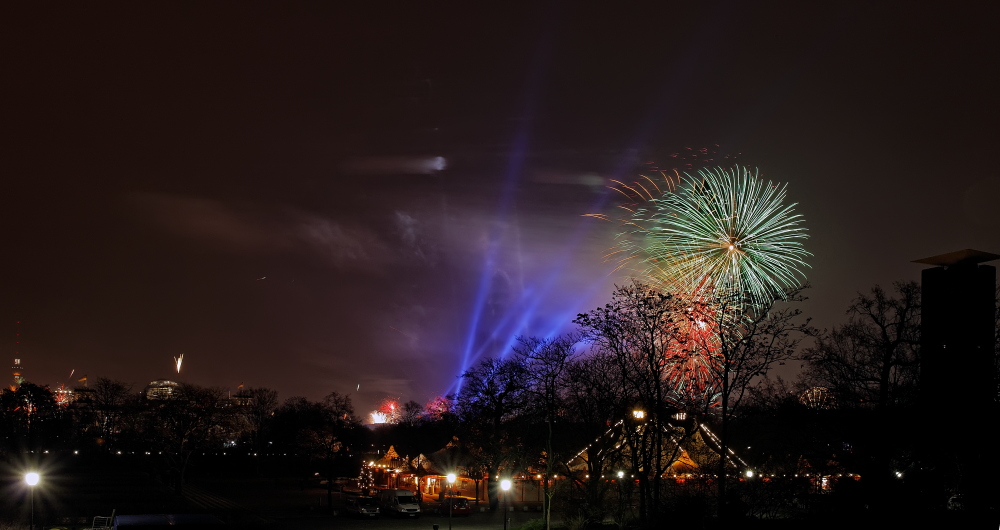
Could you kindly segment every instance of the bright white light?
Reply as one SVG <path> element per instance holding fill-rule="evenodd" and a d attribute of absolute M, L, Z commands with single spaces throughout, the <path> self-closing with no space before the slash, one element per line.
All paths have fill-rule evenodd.
<path fill-rule="evenodd" d="M 618 478 L 620 479 L 624 477 L 624 473 L 623 471 L 619 471 L 618 474 Z"/>
<path fill-rule="evenodd" d="M 388 156 L 355 157 L 346 161 L 341 165 L 341 169 L 350 174 L 369 175 L 395 175 L 432 174 L 447 168 L 447 158 L 440 156 L 428 157 Z"/>
<path fill-rule="evenodd" d="M 747 471 L 746 469 L 745 475 L 747 478 L 751 478 L 754 476 L 754 472 L 752 470 L 748 469 Z"/>
<path fill-rule="evenodd" d="M 38 484 L 40 479 L 40 475 L 36 472 L 30 472 L 25 475 L 25 482 L 30 486 L 34 486 Z"/>
<path fill-rule="evenodd" d="M 508 479 L 503 479 L 500 484 L 503 491 L 509 491 L 511 487 L 511 481 Z"/>
<path fill-rule="evenodd" d="M 437 171 L 441 171 L 447 168 L 447 163 L 445 158 L 438 156 L 430 159 L 427 167 L 432 170 Z"/>
<path fill-rule="evenodd" d="M 457 476 L 453 473 L 449 473 L 447 476 L 447 482 L 448 480 L 449 484 L 453 484 L 456 480 Z"/>

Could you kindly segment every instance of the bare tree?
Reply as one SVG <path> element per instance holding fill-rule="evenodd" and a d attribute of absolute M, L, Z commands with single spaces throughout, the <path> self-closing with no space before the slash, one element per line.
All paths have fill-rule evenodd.
<path fill-rule="evenodd" d="M 718 486 L 720 514 L 724 513 L 726 507 L 727 467 L 730 452 L 728 428 L 733 411 L 737 409 L 747 390 L 756 379 L 767 375 L 772 366 L 795 358 L 798 354 L 798 345 L 804 337 L 815 333 L 807 318 L 801 318 L 801 311 L 790 307 L 785 304 L 803 301 L 802 291 L 807 287 L 803 286 L 787 290 L 780 296 L 775 296 L 770 306 L 764 307 L 747 305 L 741 296 L 707 301 L 715 316 L 709 322 L 714 328 L 716 362 L 707 365 L 714 376 L 720 404 L 719 469 Z"/>
<path fill-rule="evenodd" d="M 238 407 L 241 426 L 244 434 L 249 440 L 251 452 L 257 456 L 263 449 L 263 442 L 267 429 L 271 424 L 276 409 L 278 405 L 278 391 L 262 387 L 258 388 L 250 387 L 239 391 Z M 254 461 L 259 474 L 259 458 L 255 458 Z"/>
<path fill-rule="evenodd" d="M 575 348 L 579 340 L 574 334 L 548 339 L 533 337 L 519 337 L 514 350 L 525 365 L 529 378 L 528 391 L 533 397 L 532 401 L 536 404 L 547 427 L 544 459 L 545 467 L 543 508 L 546 529 L 550 527 L 552 502 L 555 490 L 549 487 L 549 483 L 554 473 L 553 423 L 562 404 L 564 391 L 567 384 L 566 373 L 575 353 Z"/>
<path fill-rule="evenodd" d="M 355 415 L 351 395 L 332 392 L 321 402 L 314 402 L 299 396 L 286 399 L 275 411 L 272 432 L 276 449 L 304 454 L 324 464 L 327 483 L 328 510 L 332 511 L 333 484 L 335 480 L 337 467 L 341 462 L 340 457 L 358 440 L 360 421 Z"/>
<path fill-rule="evenodd" d="M 99 377 L 92 387 L 92 401 L 91 405 L 96 416 L 100 435 L 105 442 L 105 446 L 109 448 L 114 447 L 121 429 L 122 418 L 127 411 L 126 406 L 132 393 L 132 385 L 119 381 L 112 380 L 105 377 Z"/>
<path fill-rule="evenodd" d="M 421 404 L 413 400 L 410 400 L 403 404 L 402 409 L 402 413 L 399 420 L 399 423 L 411 426 L 416 425 L 421 419 L 424 408 Z"/>
<path fill-rule="evenodd" d="M 129 435 L 134 433 L 130 427 L 135 424 L 135 417 L 141 417 L 141 408 L 137 393 L 133 392 L 131 384 L 103 377 L 99 377 L 90 387 L 77 390 L 76 399 L 68 405 L 81 435 L 91 440 L 108 452 L 114 448 L 128 450 Z"/>
<path fill-rule="evenodd" d="M 616 379 L 623 385 L 620 393 L 634 397 L 635 402 L 620 413 L 630 414 L 632 409 L 642 410 L 646 427 L 641 429 L 623 429 L 633 470 L 639 481 L 639 517 L 643 520 L 658 518 L 655 511 L 660 505 L 661 477 L 669 463 L 663 457 L 662 443 L 664 426 L 670 415 L 666 399 L 671 391 L 667 383 L 671 367 L 666 361 L 675 351 L 687 320 L 686 311 L 688 305 L 679 298 L 659 291 L 637 282 L 616 289 L 610 302 L 603 307 L 578 316 L 574 321 L 581 327 L 584 337 L 600 355 L 607 355 L 619 373 Z"/>
<path fill-rule="evenodd" d="M 468 466 L 484 469 L 488 477 L 487 494 L 492 509 L 496 508 L 497 474 L 502 470 L 509 473 L 521 463 L 523 446 L 520 442 L 520 431 L 517 427 L 523 419 L 527 402 L 527 374 L 524 363 L 517 359 L 500 360 L 489 357 L 463 375 L 464 381 L 456 400 L 455 408 L 463 429 L 461 441 L 470 460 Z"/>
<path fill-rule="evenodd" d="M 869 412 L 858 416 L 859 423 L 869 422 L 856 441 L 857 452 L 868 457 L 862 460 L 864 474 L 869 478 L 864 482 L 872 499 L 880 495 L 892 481 L 893 455 L 899 455 L 898 447 L 906 438 L 900 437 L 899 412 L 915 402 L 919 377 L 919 362 L 921 290 L 917 282 L 895 282 L 891 293 L 876 285 L 868 294 L 859 294 L 847 310 L 848 323 L 821 336 L 815 347 L 807 351 L 807 375 L 815 384 L 830 387 L 841 406 L 853 405 Z"/>
<path fill-rule="evenodd" d="M 154 406 L 146 432 L 151 435 L 150 441 L 155 440 L 163 444 L 164 454 L 169 461 L 175 474 L 175 487 L 178 494 L 182 493 L 186 470 L 194 451 L 220 448 L 222 443 L 233 436 L 235 430 L 234 419 L 226 392 L 220 388 L 180 384 L 170 398 L 158 401 Z"/>
<path fill-rule="evenodd" d="M 37 451 L 43 447 L 50 447 L 60 437 L 55 433 L 63 414 L 48 386 L 41 386 L 25 381 L 15 389 L 5 388 L 0 390 L 0 444 L 0 455 L 5 451 Z"/>
<path fill-rule="evenodd" d="M 605 514 L 604 500 L 606 491 L 609 487 L 603 476 L 610 475 L 614 467 L 618 465 L 622 457 L 620 438 L 609 435 L 611 423 L 623 417 L 635 401 L 635 396 L 624 392 L 625 384 L 614 360 L 609 356 L 593 350 L 589 355 L 577 357 L 568 369 L 568 377 L 573 383 L 566 388 L 565 405 L 569 420 L 572 424 L 574 437 L 580 445 L 577 450 L 587 449 L 580 454 L 587 468 L 583 485 L 587 508 L 582 515 L 602 521 Z"/>
<path fill-rule="evenodd" d="M 318 409 L 319 414 L 318 421 L 308 426 L 303 433 L 304 445 L 314 454 L 323 458 L 326 462 L 327 476 L 327 503 L 328 509 L 332 514 L 333 485 L 335 481 L 336 459 L 347 451 L 354 440 L 356 429 L 361 423 L 355 415 L 352 401 L 349 394 L 340 394 L 334 391 L 327 395 Z"/>
<path fill-rule="evenodd" d="M 806 351 L 807 375 L 818 384 L 830 388 L 841 403 L 875 407 L 881 409 L 912 400 L 918 376 L 918 356 L 920 337 L 920 286 L 915 282 L 898 282 L 893 285 L 893 292 L 888 293 L 880 286 L 874 286 L 869 294 L 859 294 L 847 310 L 848 323 L 819 335 L 816 345 Z"/>

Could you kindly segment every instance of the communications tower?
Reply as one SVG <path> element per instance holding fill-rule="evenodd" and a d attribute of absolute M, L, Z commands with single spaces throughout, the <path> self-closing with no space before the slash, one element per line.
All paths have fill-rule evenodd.
<path fill-rule="evenodd" d="M 11 390 L 17 390 L 24 381 L 24 367 L 21 362 L 20 347 L 20 321 L 17 321 L 15 330 L 14 355 L 12 370 L 13 383 L 10 387 Z"/>

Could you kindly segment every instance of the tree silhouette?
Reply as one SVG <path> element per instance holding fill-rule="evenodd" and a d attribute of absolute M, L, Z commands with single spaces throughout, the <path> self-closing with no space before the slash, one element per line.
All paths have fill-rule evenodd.
<path fill-rule="evenodd" d="M 520 428 L 528 402 L 527 384 L 528 376 L 524 363 L 517 359 L 500 360 L 489 357 L 463 375 L 464 383 L 456 401 L 456 410 L 460 423 L 460 440 L 470 467 L 483 470 L 488 478 L 487 496 L 492 509 L 496 508 L 497 499 L 498 475 L 501 470 L 509 474 L 520 465 L 523 458 L 523 446 L 520 442 L 522 432 Z"/>

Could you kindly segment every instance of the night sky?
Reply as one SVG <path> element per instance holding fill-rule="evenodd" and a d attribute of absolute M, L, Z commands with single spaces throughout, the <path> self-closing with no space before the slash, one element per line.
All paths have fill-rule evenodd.
<path fill-rule="evenodd" d="M 387 397 L 423 402 L 455 389 L 456 376 L 481 357 L 505 354 L 516 335 L 547 335 L 568 330 L 575 315 L 600 306 L 626 277 L 603 259 L 618 227 L 582 214 L 612 212 L 618 201 L 606 184 L 677 167 L 742 163 L 787 186 L 810 232 L 809 301 L 803 308 L 820 328 L 841 324 L 852 296 L 875 285 L 920 278 L 913 260 L 964 248 L 1000 253 L 1000 230 L 994 202 L 1000 193 L 997 147 L 1000 47 L 995 29 L 1000 13 L 996 3 L 881 3 L 657 2 L 655 8 L 568 1 L 559 3 L 387 2 L 360 9 L 341 2 L 65 2 L 0 10 L 3 230 L 0 293 L 0 352 L 5 366 L 20 355 L 29 381 L 53 385 L 88 375 L 144 384 L 162 378 L 235 389 L 241 383 L 317 400 L 331 391 L 350 393 L 360 414 Z M 185 354 L 181 374 L 173 373 L 173 356 Z"/>

